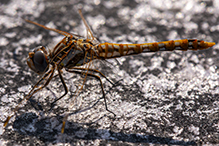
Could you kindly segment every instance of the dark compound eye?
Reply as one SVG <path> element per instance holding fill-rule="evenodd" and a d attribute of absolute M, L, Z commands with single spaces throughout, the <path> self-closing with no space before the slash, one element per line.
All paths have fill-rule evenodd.
<path fill-rule="evenodd" d="M 34 54 L 34 58 L 32 59 L 34 59 L 34 63 L 40 65 L 42 65 L 44 63 L 45 57 L 43 53 L 44 52 L 38 51 Z"/>
<path fill-rule="evenodd" d="M 33 59 L 33 60 L 36 70 L 38 70 L 38 73 L 42 73 L 48 69 L 47 65 L 48 67 L 48 65 L 46 61 L 46 59 L 44 53 L 42 51 L 39 51 L 35 52 Z"/>

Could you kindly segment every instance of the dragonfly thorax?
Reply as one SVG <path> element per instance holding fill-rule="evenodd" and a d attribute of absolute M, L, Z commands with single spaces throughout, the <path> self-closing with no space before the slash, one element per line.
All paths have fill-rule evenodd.
<path fill-rule="evenodd" d="M 47 53 L 44 47 L 42 46 L 41 46 L 34 48 L 33 51 L 29 52 L 29 55 L 26 60 L 27 60 L 27 63 L 30 68 L 35 72 L 39 74 L 42 74 L 48 70 L 49 66 L 48 67 L 49 63 L 47 56 Z"/>

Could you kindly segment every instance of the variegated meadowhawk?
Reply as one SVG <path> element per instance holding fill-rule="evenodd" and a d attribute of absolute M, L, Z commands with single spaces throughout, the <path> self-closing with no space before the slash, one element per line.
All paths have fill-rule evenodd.
<path fill-rule="evenodd" d="M 42 76 L 21 102 L 17 105 L 13 111 L 12 115 L 8 116 L 4 124 L 5 127 L 11 118 L 19 108 L 19 107 L 24 100 L 28 100 L 31 96 L 45 87 L 49 84 L 54 75 L 55 70 L 57 70 L 59 78 L 60 78 L 66 92 L 60 97 L 51 103 L 53 104 L 62 98 L 68 93 L 68 89 L 62 76 L 62 69 L 64 69 L 68 72 L 73 73 L 80 74 L 83 72 L 85 75 L 83 85 L 85 81 L 87 76 L 93 77 L 99 80 L 105 104 L 106 110 L 114 114 L 107 107 L 104 89 L 100 76 L 101 76 L 105 78 L 113 84 L 110 80 L 108 80 L 99 70 L 89 68 L 89 65 L 85 68 L 81 67 L 77 67 L 87 64 L 90 64 L 93 60 L 100 59 L 102 60 L 124 56 L 137 54 L 144 53 L 160 51 L 167 51 L 180 50 L 184 51 L 191 50 L 201 50 L 209 48 L 216 44 L 213 42 L 207 42 L 202 40 L 192 39 L 187 39 L 175 40 L 159 42 L 138 44 L 122 44 L 110 43 L 106 42 L 101 44 L 94 36 L 89 26 L 83 16 L 80 9 L 79 12 L 80 15 L 86 28 L 87 34 L 87 38 L 84 38 L 78 35 L 55 29 L 49 28 L 45 26 L 29 20 L 25 20 L 28 22 L 34 24 L 43 28 L 49 30 L 56 32 L 65 36 L 52 50 L 53 51 L 48 51 L 42 46 L 37 47 L 30 52 L 27 61 L 28 66 L 35 72 Z M 62 133 L 64 132 L 65 120 L 63 120 Z M 94 72 L 101 74 L 99 75 L 93 74 Z M 66 119 L 67 117 L 63 118 Z"/>

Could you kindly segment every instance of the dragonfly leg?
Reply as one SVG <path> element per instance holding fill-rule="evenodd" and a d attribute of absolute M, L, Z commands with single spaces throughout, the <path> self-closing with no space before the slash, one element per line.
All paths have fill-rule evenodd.
<path fill-rule="evenodd" d="M 68 93 L 68 89 L 63 78 L 61 74 L 61 70 L 59 68 L 57 69 L 58 71 L 59 78 L 60 78 L 64 88 L 65 92 L 63 95 L 51 103 L 51 107 L 50 110 L 53 108 L 55 103 L 62 98 Z"/>
<path fill-rule="evenodd" d="M 13 114 L 7 117 L 6 121 L 4 123 L 4 127 L 6 127 L 8 123 L 12 116 L 15 116 L 13 115 L 17 112 L 15 111 L 18 111 L 19 107 L 24 100 L 29 100 L 32 96 L 34 94 L 48 85 L 52 78 L 54 73 L 55 68 L 53 65 L 53 68 L 44 75 L 34 86 L 31 90 L 18 104 L 14 109 L 13 112 Z M 41 85 L 42 81 L 45 81 L 43 85 L 39 86 L 40 83 Z M 47 79 L 46 81 L 44 80 Z"/>
<path fill-rule="evenodd" d="M 103 85 L 100 77 L 96 75 L 91 73 L 87 73 L 87 76 L 90 76 L 95 78 L 100 81 L 102 93 L 103 93 L 104 103 L 105 101 L 105 107 L 107 111 L 111 113 L 115 116 L 117 115 L 108 109 L 106 99 Z M 66 71 L 73 73 L 80 74 L 83 72 L 79 71 L 66 69 Z"/>
<path fill-rule="evenodd" d="M 110 80 L 101 72 L 99 70 L 93 69 L 87 68 L 89 69 L 85 68 L 82 68 L 74 67 L 70 69 L 82 70 L 86 70 L 91 71 L 98 73 L 103 77 L 110 83 L 114 86 L 115 84 Z"/>

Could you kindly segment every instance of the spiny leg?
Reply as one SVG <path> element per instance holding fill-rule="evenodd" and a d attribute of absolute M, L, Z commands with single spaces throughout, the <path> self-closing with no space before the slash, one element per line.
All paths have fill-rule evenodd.
<path fill-rule="evenodd" d="M 58 70 L 60 73 L 58 74 L 64 87 L 65 91 L 65 93 L 60 97 L 51 103 L 51 107 L 50 110 L 53 108 L 55 103 L 62 98 L 67 94 L 68 90 L 66 85 L 59 69 Z M 73 69 L 84 70 L 93 71 L 97 73 L 98 73 L 103 77 L 109 82 L 113 85 L 114 88 L 115 84 L 113 83 L 111 82 L 113 81 L 111 81 L 101 72 L 95 69 L 90 69 L 84 68 L 72 67 L 74 68 L 70 68 Z"/>
<path fill-rule="evenodd" d="M 53 68 L 44 75 L 34 86 L 28 94 L 29 95 L 24 96 L 26 97 L 22 99 L 15 108 L 14 107 L 13 113 L 12 115 L 7 117 L 6 121 L 4 123 L 4 127 L 6 127 L 8 123 L 11 118 L 19 108 L 19 107 L 24 100 L 29 100 L 30 97 L 34 94 L 48 85 L 52 78 L 54 73 L 55 68 L 53 65 Z M 44 81 L 44 79 L 48 77 L 49 75 L 49 77 L 45 83 L 45 84 L 37 88 L 38 85 L 43 81 Z M 36 88 L 38 89 L 35 89 Z"/>
<path fill-rule="evenodd" d="M 58 67 L 57 71 L 58 69 L 58 74 L 61 81 L 65 90 L 65 93 L 60 97 L 51 103 L 51 107 L 50 110 L 53 108 L 55 103 L 62 98 L 68 93 L 68 89 L 63 78 L 61 74 L 61 71 Z"/>
<path fill-rule="evenodd" d="M 88 76 L 91 76 L 99 80 L 101 84 L 101 89 L 102 91 L 105 104 L 106 110 L 113 114 L 115 116 L 116 116 L 112 111 L 108 110 L 106 102 L 105 93 L 104 91 L 102 82 L 99 76 L 95 75 L 96 74 L 87 73 Z M 61 74 L 60 69 L 58 69 L 59 75 L 60 78 L 65 90 L 65 93 L 60 97 L 54 101 L 53 100 L 52 105 L 56 104 L 54 103 L 56 102 L 62 98 L 67 94 L 68 90 L 68 89 Z M 87 69 L 90 71 L 94 71 L 101 74 L 102 76 L 106 78 L 110 83 L 114 85 L 110 80 L 108 80 L 104 74 L 97 70 L 93 69 Z M 66 69 L 66 71 L 73 73 L 80 74 L 83 72 L 79 71 L 78 71 Z M 71 69 L 88 70 L 84 68 L 79 68 L 75 67 Z"/>
<path fill-rule="evenodd" d="M 103 77 L 110 83 L 114 86 L 114 83 L 111 81 L 101 72 L 99 70 L 93 69 L 87 68 L 89 69 L 85 68 L 74 67 L 70 69 L 84 70 L 92 71 L 98 73 Z"/>
<path fill-rule="evenodd" d="M 101 84 L 101 89 L 102 91 L 105 104 L 105 107 L 107 111 L 111 113 L 115 116 L 116 116 L 116 114 L 109 110 L 107 106 L 105 95 L 105 92 L 104 91 L 102 82 L 99 76 L 95 75 L 96 74 L 87 73 L 87 76 L 91 76 L 99 80 Z M 63 119 L 63 125 L 62 126 L 61 133 L 64 133 L 65 124 L 68 116 L 68 113 Z M 70 70 L 67 69 L 65 70 L 71 73 L 81 74 L 81 72 L 80 71 Z M 95 103 L 94 105 L 96 105 Z"/>
<path fill-rule="evenodd" d="M 73 67 L 74 68 L 69 68 L 72 69 L 85 70 L 92 71 L 98 73 L 103 77 L 109 82 L 113 85 L 110 89 L 111 89 L 116 86 L 118 85 L 118 84 L 122 79 L 117 81 L 114 83 L 110 80 L 101 72 L 99 70 L 87 68 L 89 69 L 86 68 L 83 68 Z M 106 92 L 109 93 L 109 92 L 110 91 Z"/>
<path fill-rule="evenodd" d="M 87 73 L 87 76 L 90 76 L 95 78 L 100 81 L 102 93 L 103 93 L 104 103 L 105 101 L 105 107 L 107 111 L 111 113 L 115 116 L 116 116 L 116 114 L 109 110 L 107 106 L 105 94 L 103 85 L 101 80 L 100 77 L 96 75 L 91 73 Z M 66 71 L 73 73 L 80 74 L 82 73 L 80 71 L 70 70 L 66 69 Z"/>

